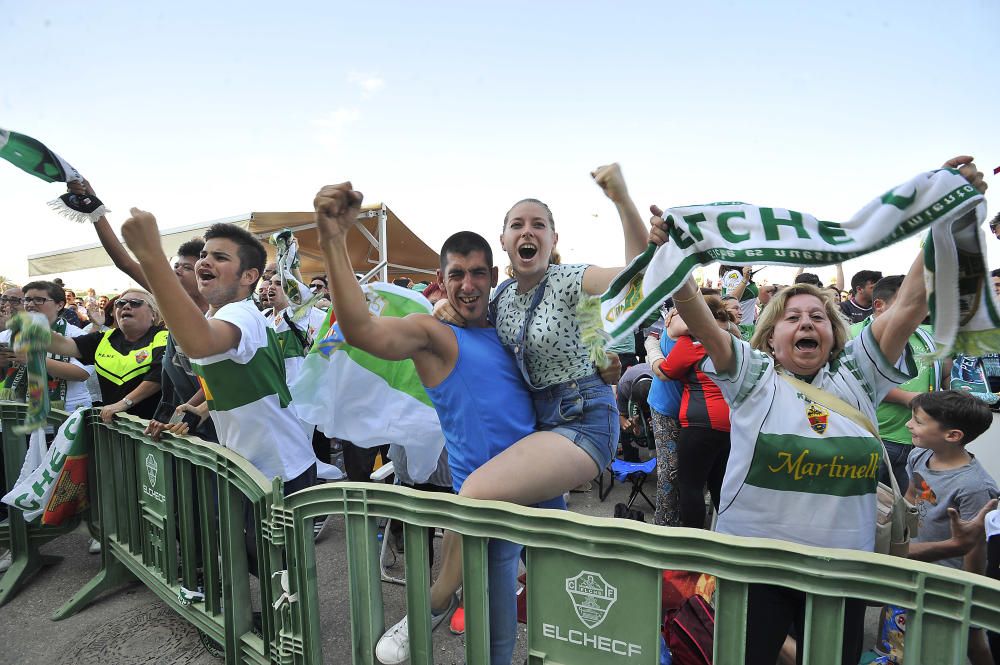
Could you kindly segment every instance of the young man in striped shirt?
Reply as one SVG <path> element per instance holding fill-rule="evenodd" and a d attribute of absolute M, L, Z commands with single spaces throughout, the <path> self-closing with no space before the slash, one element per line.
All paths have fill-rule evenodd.
<path fill-rule="evenodd" d="M 152 292 L 162 301 L 161 313 L 178 346 L 187 354 L 202 386 L 221 443 L 245 457 L 268 478 L 282 477 L 286 495 L 312 485 L 316 482 L 316 464 L 308 431 L 290 407 L 291 397 L 286 383 L 283 359 L 274 328 L 257 309 L 251 296 L 264 269 L 266 254 L 264 247 L 247 231 L 231 224 L 214 224 L 205 235 L 205 245 L 195 269 L 199 291 L 210 306 L 204 315 L 176 278 L 163 251 L 154 215 L 133 207 L 131 216 L 123 225 L 121 233 L 141 265 Z M 247 540 L 251 571 L 255 571 L 255 538 L 248 528 Z"/>

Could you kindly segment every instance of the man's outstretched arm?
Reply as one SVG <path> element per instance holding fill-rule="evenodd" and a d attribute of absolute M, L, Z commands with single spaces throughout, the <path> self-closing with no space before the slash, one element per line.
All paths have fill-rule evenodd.
<path fill-rule="evenodd" d="M 349 182 L 323 187 L 314 199 L 319 240 L 323 253 L 335 315 L 341 332 L 348 343 L 378 357 L 389 360 L 411 359 L 422 351 L 430 349 L 431 341 L 426 325 L 421 325 L 419 316 L 400 318 L 377 318 L 370 315 L 367 302 L 354 274 L 347 249 L 346 240 L 360 210 L 363 194 L 354 190 Z"/>
<path fill-rule="evenodd" d="M 155 218 L 151 213 L 132 208 L 130 217 L 122 226 L 123 237 L 138 259 L 142 270 L 145 274 L 151 291 L 156 298 L 165 322 L 178 344 L 190 358 L 202 358 L 226 352 L 239 344 L 240 332 L 237 327 L 225 321 L 205 319 L 203 313 L 185 291 L 168 263 L 162 248 L 159 231 Z"/>

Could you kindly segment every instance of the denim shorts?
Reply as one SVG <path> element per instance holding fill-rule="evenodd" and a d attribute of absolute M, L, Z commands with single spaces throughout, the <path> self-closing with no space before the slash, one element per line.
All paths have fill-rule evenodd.
<path fill-rule="evenodd" d="M 619 439 L 618 411 L 612 388 L 603 381 L 600 376 L 595 374 L 584 378 L 572 380 L 532 392 L 538 430 L 555 432 L 566 437 L 586 452 L 594 461 L 599 472 L 606 468 L 617 450 Z"/>

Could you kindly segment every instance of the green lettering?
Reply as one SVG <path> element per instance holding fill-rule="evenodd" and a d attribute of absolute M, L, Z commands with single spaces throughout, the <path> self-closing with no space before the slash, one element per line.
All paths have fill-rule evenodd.
<path fill-rule="evenodd" d="M 880 199 L 883 204 L 894 206 L 900 210 L 904 210 L 916 200 L 916 190 L 914 189 L 914 194 L 908 197 L 898 196 L 891 190 L 882 195 L 881 199 Z"/>
<path fill-rule="evenodd" d="M 14 506 L 24 511 L 32 511 L 37 509 L 41 506 L 36 500 L 30 499 L 28 494 L 24 494 L 17 497 L 14 501 Z"/>
<path fill-rule="evenodd" d="M 851 242 L 853 240 L 847 234 L 840 224 L 835 222 L 820 220 L 818 223 L 818 231 L 821 239 L 827 243 L 834 246 Z"/>
<path fill-rule="evenodd" d="M 47 487 L 54 482 L 54 478 L 49 475 L 49 470 L 42 470 L 41 481 L 37 482 L 32 485 L 32 489 L 37 496 L 43 496 Z"/>
<path fill-rule="evenodd" d="M 686 215 L 683 218 L 687 224 L 690 235 L 697 241 L 702 241 L 704 238 L 700 230 L 697 225 L 707 220 L 703 213 L 696 213 L 698 214 Z"/>
<path fill-rule="evenodd" d="M 776 218 L 773 208 L 767 208 L 763 207 L 759 209 L 760 211 L 761 219 L 765 232 L 765 238 L 768 240 L 780 240 L 779 226 L 787 226 L 795 229 L 798 238 L 806 239 L 810 239 L 809 235 L 806 231 L 803 224 L 802 214 L 794 211 L 787 211 L 790 217 L 789 219 Z"/>
<path fill-rule="evenodd" d="M 680 249 L 686 249 L 694 244 L 694 240 L 688 237 L 684 233 L 676 224 L 671 216 L 667 216 L 666 221 L 668 225 L 668 232 L 671 238 Z"/>
<path fill-rule="evenodd" d="M 729 219 L 735 218 L 746 219 L 744 211 L 736 211 L 734 212 L 728 212 L 720 213 L 717 218 L 720 233 L 726 241 L 733 243 L 738 243 L 750 239 L 750 233 L 738 234 L 732 231 L 728 225 Z"/>

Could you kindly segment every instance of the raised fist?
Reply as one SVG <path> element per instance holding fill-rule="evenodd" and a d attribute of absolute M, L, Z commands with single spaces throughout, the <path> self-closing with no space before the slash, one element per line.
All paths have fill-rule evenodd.
<path fill-rule="evenodd" d="M 620 166 L 616 163 L 597 167 L 591 174 L 595 181 L 602 189 L 608 198 L 617 203 L 621 203 L 625 201 L 628 195 L 626 186 L 621 171 Z"/>
<path fill-rule="evenodd" d="M 325 186 L 319 191 L 314 199 L 314 207 L 316 214 L 317 227 L 320 234 L 329 239 L 344 238 L 353 226 L 359 213 L 363 198 L 363 193 L 353 190 L 350 181 L 336 185 Z"/>
<path fill-rule="evenodd" d="M 122 225 L 122 236 L 129 248 L 140 261 L 151 256 L 156 256 L 156 252 L 163 253 L 159 231 L 156 220 L 153 214 L 134 207 L 130 209 L 131 216 Z"/>

